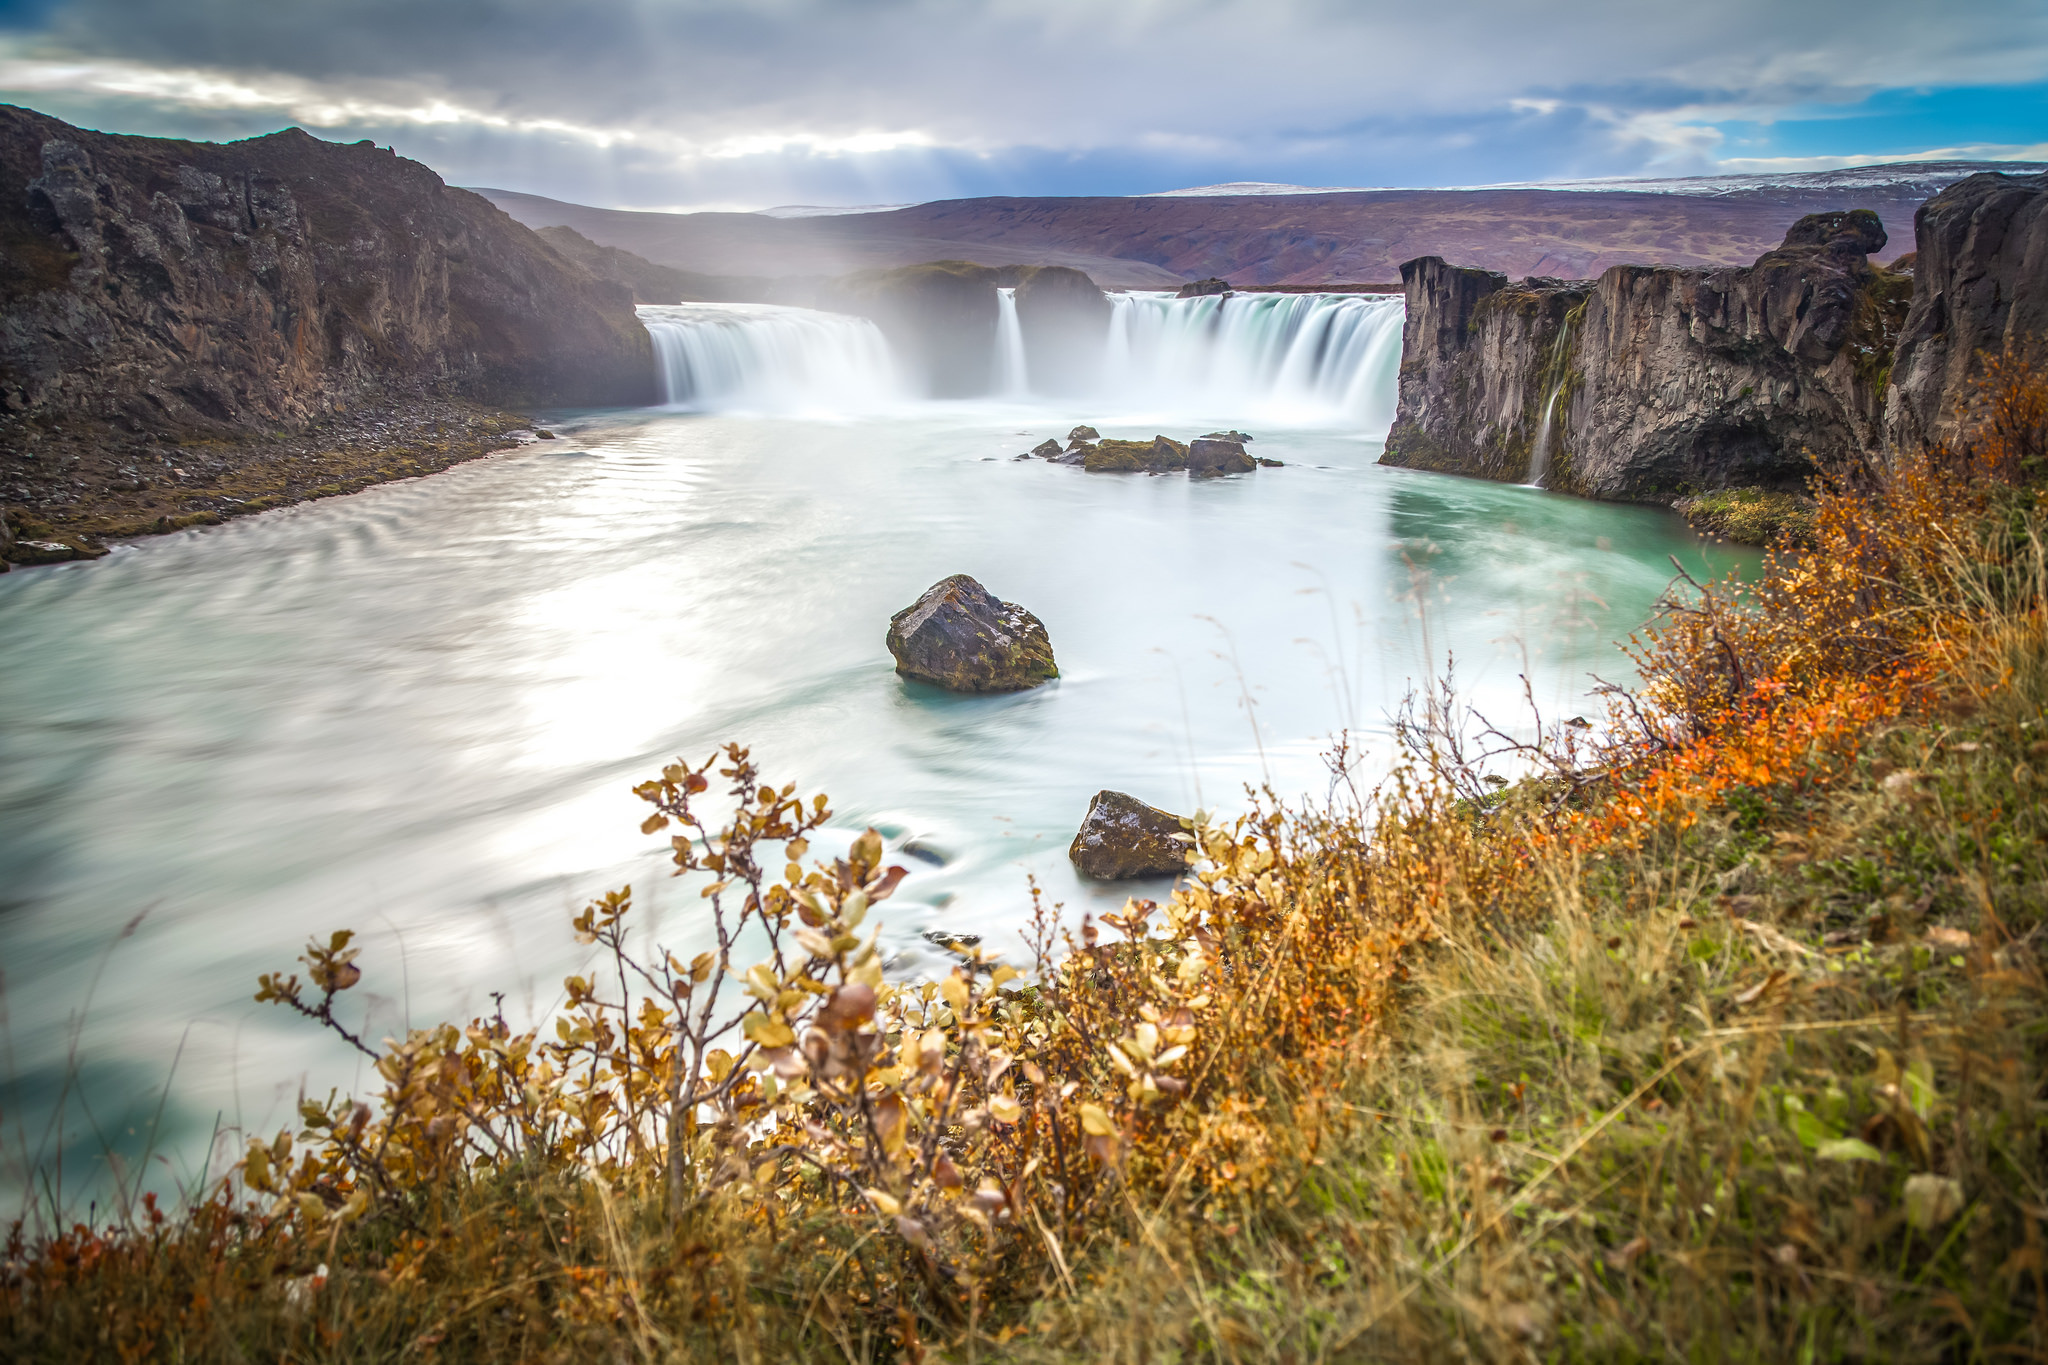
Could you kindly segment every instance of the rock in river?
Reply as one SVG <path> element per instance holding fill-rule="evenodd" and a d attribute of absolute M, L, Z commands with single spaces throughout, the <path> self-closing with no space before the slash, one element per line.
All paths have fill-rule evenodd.
<path fill-rule="evenodd" d="M 1187 468 L 1188 447 L 1163 435 L 1157 435 L 1151 442 L 1103 439 L 1085 455 L 1084 465 L 1089 472 L 1175 472 Z"/>
<path fill-rule="evenodd" d="M 1062 452 L 1062 448 L 1056 440 L 1048 439 L 1032 449 L 1028 454 L 1049 460 L 1057 458 Z"/>
<path fill-rule="evenodd" d="M 1186 466 L 1191 477 L 1208 477 L 1234 473 L 1250 472 L 1258 467 L 1239 442 L 1227 440 L 1202 438 L 1191 443 L 1187 450 Z"/>
<path fill-rule="evenodd" d="M 999 601 L 972 577 L 962 574 L 944 579 L 926 591 L 917 602 L 892 617 L 886 641 L 900 674 L 959 692 L 977 693 L 1028 690 L 1059 676 L 1046 628 L 1035 616 L 1018 605 Z"/>
<path fill-rule="evenodd" d="M 1193 848 L 1192 837 L 1180 817 L 1148 805 L 1127 794 L 1108 790 L 1097 793 L 1069 851 L 1070 860 L 1083 875 L 1104 881 L 1170 875 L 1184 871 Z"/>

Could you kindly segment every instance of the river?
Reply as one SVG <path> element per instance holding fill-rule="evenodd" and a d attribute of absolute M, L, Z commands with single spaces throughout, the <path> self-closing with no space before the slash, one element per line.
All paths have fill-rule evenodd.
<path fill-rule="evenodd" d="M 1391 762 L 1387 713 L 1452 652 L 1471 695 L 1503 717 L 1514 712 L 1524 668 L 1552 714 L 1590 713 L 1588 673 L 1624 674 L 1614 643 L 1645 621 L 1678 556 L 1697 574 L 1754 559 L 1700 541 L 1672 514 L 1377 466 L 1398 358 L 1399 301 L 1309 301 L 1235 336 L 1198 301 L 1122 300 L 1107 398 L 1050 403 L 1006 372 L 1013 398 L 941 404 L 907 399 L 867 325 L 789 310 L 710 305 L 650 310 L 672 402 L 653 411 L 553 414 L 563 437 L 425 478 L 122 547 L 105 560 L 0 576 L 0 1067 L 0 1180 L 17 1191 L 34 1165 L 75 1193 L 104 1180 L 107 1153 L 151 1161 L 154 1185 L 192 1176 L 244 1131 L 274 1134 L 301 1094 L 368 1084 L 346 1051 L 251 995 L 257 972 L 290 966 L 308 936 L 349 926 L 366 947 L 348 1021 L 375 1036 L 488 1009 L 495 990 L 516 1022 L 545 1018 L 584 959 L 566 920 L 587 898 L 628 881 L 663 941 L 686 953 L 701 941 L 700 900 L 680 893 L 628 787 L 679 754 L 699 759 L 725 739 L 751 744 L 772 780 L 832 794 L 841 838 L 870 825 L 925 852 L 882 917 L 895 971 L 914 974 L 940 962 L 927 930 L 1013 947 L 1033 877 L 1071 911 L 1113 909 L 1130 889 L 1079 883 L 1063 853 L 1094 791 L 1111 786 L 1175 810 L 1242 810 L 1248 783 L 1292 796 L 1326 794 L 1325 749 L 1348 728 L 1376 774 Z M 959 571 L 1044 620 L 1064 674 L 1055 685 L 1013 696 L 953 697 L 898 679 L 882 642 L 889 615 Z M 1245 428 L 1281 467 L 1221 480 L 1097 475 L 1014 456 L 1082 421 L 1127 438 Z"/>

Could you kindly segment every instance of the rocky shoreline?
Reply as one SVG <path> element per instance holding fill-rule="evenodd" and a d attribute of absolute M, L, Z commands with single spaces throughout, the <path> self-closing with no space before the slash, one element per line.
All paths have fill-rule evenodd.
<path fill-rule="evenodd" d="M 0 437 L 0 505 L 13 536 L 0 555 L 16 564 L 98 558 L 111 542 L 161 534 L 432 473 L 515 446 L 514 432 L 533 429 L 528 416 L 459 398 L 413 396 L 373 401 L 325 415 L 300 430 L 213 436 L 125 431 L 108 423 L 69 423 L 54 431 L 16 430 Z M 29 542 L 67 547 L 67 555 L 29 548 Z"/>

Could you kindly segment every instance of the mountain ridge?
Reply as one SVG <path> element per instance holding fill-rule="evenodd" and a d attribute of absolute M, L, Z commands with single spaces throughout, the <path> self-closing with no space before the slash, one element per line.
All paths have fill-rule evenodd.
<path fill-rule="evenodd" d="M 598 208 L 488 187 L 474 190 L 529 227 L 563 226 L 663 265 L 709 275 L 770 277 L 827 276 L 948 259 L 1002 265 L 1058 265 L 1080 269 L 1108 288 L 1165 288 L 1216 275 L 1243 286 L 1391 282 L 1405 261 L 1431 255 L 1514 276 L 1592 277 L 1619 263 L 1707 268 L 1748 263 L 1777 245 L 1793 223 L 1810 212 L 1866 208 L 1877 213 L 1900 248 L 1910 240 L 1913 213 L 1930 194 L 1972 172 L 2034 163 L 1910 162 L 1829 171 L 1671 180 L 1437 189 L 1334 189 L 1206 195 L 1184 191 L 1139 196 L 991 197 L 935 201 L 882 211 L 796 217 L 731 212 L 695 214 Z"/>

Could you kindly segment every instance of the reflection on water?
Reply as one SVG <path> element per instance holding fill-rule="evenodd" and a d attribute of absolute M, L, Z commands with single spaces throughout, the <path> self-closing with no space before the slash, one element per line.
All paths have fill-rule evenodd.
<path fill-rule="evenodd" d="M 885 922 L 904 972 L 934 961 L 919 933 L 939 928 L 1009 946 L 1034 875 L 1068 906 L 1113 907 L 1123 891 L 1078 885 L 1063 852 L 1092 792 L 1107 785 L 1180 810 L 1238 807 L 1248 782 L 1295 794 L 1326 788 L 1318 755 L 1334 730 L 1353 725 L 1384 763 L 1386 709 L 1448 649 L 1479 699 L 1507 712 L 1527 648 L 1541 696 L 1579 706 L 1587 671 L 1620 668 L 1610 643 L 1641 623 L 1679 553 L 1696 572 L 1718 567 L 1672 515 L 1376 467 L 1377 444 L 1335 432 L 1271 430 L 1256 447 L 1288 467 L 1223 481 L 1099 476 L 1009 457 L 1085 418 L 1114 435 L 1147 434 L 1083 414 L 933 407 L 912 415 L 837 423 L 654 414 L 571 423 L 569 449 L 534 448 L 434 477 L 140 544 L 99 562 L 0 577 L 0 939 L 9 1080 L 0 1107 L 10 1158 L 65 1149 L 73 1189 L 108 1144 L 133 1154 L 175 1060 L 168 1152 L 188 1170 L 216 1126 L 276 1131 L 300 1091 L 362 1085 L 356 1062 L 303 1026 L 249 1001 L 255 974 L 288 964 L 308 935 L 353 926 L 367 945 L 355 1006 L 372 1037 L 486 1007 L 494 989 L 517 1020 L 544 1015 L 581 959 L 564 917 L 591 895 L 630 880 L 645 914 L 679 950 L 695 942 L 697 901 L 670 882 L 627 787 L 679 752 L 698 757 L 726 738 L 750 742 L 772 777 L 833 794 L 846 836 L 869 824 L 944 852 L 943 866 L 917 859 Z M 1046 621 L 1064 673 L 1059 683 L 1024 695 L 959 699 L 900 681 L 881 642 L 888 615 L 952 572 L 968 572 Z M 64 1141 L 45 1131 L 76 1058 Z M 1175 425 L 1184 434 L 1233 423 L 1228 412 Z"/>

